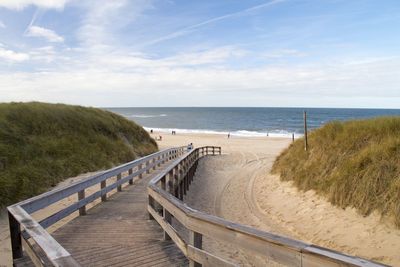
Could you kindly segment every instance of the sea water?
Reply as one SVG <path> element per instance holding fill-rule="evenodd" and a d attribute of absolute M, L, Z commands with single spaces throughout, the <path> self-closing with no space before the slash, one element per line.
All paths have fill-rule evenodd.
<path fill-rule="evenodd" d="M 225 135 L 229 133 L 233 136 L 254 136 L 291 137 L 294 132 L 296 138 L 304 134 L 303 118 L 303 112 L 307 110 L 307 123 L 310 130 L 317 128 L 332 120 L 338 120 L 343 121 L 353 119 L 360 119 L 381 116 L 400 116 L 400 109 L 345 109 L 323 108 L 244 108 L 240 107 L 224 108 L 197 107 L 193 108 L 144 108 L 129 107 L 125 108 L 104 108 L 110 111 L 120 114 L 142 126 L 147 130 L 153 129 L 155 131 L 170 133 L 174 130 L 178 133 L 198 133 L 221 134 Z"/>

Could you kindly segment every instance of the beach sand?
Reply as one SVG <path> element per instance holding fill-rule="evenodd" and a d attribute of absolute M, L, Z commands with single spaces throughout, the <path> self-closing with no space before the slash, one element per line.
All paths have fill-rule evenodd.
<path fill-rule="evenodd" d="M 185 200 L 192 207 L 224 218 L 229 220 L 293 238 L 333 249 L 349 254 L 359 256 L 395 266 L 400 266 L 400 230 L 396 229 L 393 225 L 376 214 L 365 217 L 361 216 L 352 208 L 343 209 L 333 206 L 323 198 L 316 195 L 314 191 L 300 192 L 289 182 L 281 182 L 278 176 L 270 174 L 270 170 L 277 155 L 290 144 L 291 139 L 279 138 L 243 138 L 233 137 L 229 139 L 223 135 L 179 135 L 173 135 L 160 134 L 164 137 L 158 143 L 161 148 L 183 145 L 193 142 L 194 146 L 213 145 L 222 146 L 223 156 L 209 157 L 201 160 L 196 173 L 196 177 Z M 221 244 L 213 242 L 205 247 L 222 255 L 226 255 L 242 264 L 252 266 L 262 266 L 266 261 L 254 257 L 251 253 L 235 250 L 227 244 Z"/>
<path fill-rule="evenodd" d="M 180 146 L 193 142 L 194 146 L 213 145 L 222 146 L 223 156 L 209 157 L 201 160 L 196 173 L 196 177 L 185 200 L 192 207 L 224 218 L 236 222 L 330 248 L 343 252 L 379 261 L 396 266 L 400 266 L 400 231 L 394 228 L 391 224 L 384 221 L 376 214 L 366 217 L 361 216 L 353 209 L 344 210 L 333 206 L 312 191 L 300 192 L 289 182 L 281 182 L 278 177 L 269 173 L 275 157 L 286 147 L 290 144 L 291 140 L 283 138 L 243 138 L 233 137 L 229 139 L 223 135 L 183 135 L 179 134 L 175 135 L 153 133 L 153 137 L 163 136 L 162 141 L 158 141 L 160 149 L 175 146 Z M 208 242 L 204 244 L 205 249 L 230 258 L 247 266 L 265 266 L 265 259 L 258 258 L 248 252 L 236 250 L 229 245 L 215 242 Z M 11 266 L 11 257 L 7 218 L 4 213 L 0 218 L 0 266 Z M 43 218 L 75 201 L 75 195 L 33 215 L 37 219 Z M 65 185 L 84 178 L 93 173 L 68 179 L 57 186 Z M 77 212 L 50 228 L 50 232 L 77 215 Z M 93 192 L 98 189 L 92 188 Z"/>

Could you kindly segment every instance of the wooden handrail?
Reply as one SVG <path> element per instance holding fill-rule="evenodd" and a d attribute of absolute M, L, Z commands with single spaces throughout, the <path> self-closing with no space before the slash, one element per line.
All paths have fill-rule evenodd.
<path fill-rule="evenodd" d="M 149 203 L 148 212 L 158 222 L 165 232 L 166 239 L 171 238 L 191 262 L 191 266 L 200 266 L 201 264 L 209 266 L 234 266 L 235 264 L 230 262 L 202 249 L 201 245 L 202 235 L 219 241 L 230 243 L 240 248 L 269 258 L 277 262 L 291 266 L 367 266 L 374 267 L 387 265 L 348 255 L 335 251 L 260 230 L 233 222 L 193 209 L 182 201 L 183 197 L 181 194 L 182 188 L 188 188 L 194 177 L 194 173 L 199 159 L 209 154 L 215 155 L 216 150 L 221 155 L 221 148 L 208 146 L 194 149 L 178 159 L 167 169 L 152 179 L 148 186 Z M 188 242 L 183 239 L 171 223 L 171 215 L 189 231 L 191 237 Z M 178 173 L 178 177 L 174 176 L 176 170 L 184 170 Z"/>
<path fill-rule="evenodd" d="M 48 264 L 55 266 L 79 266 L 78 262 L 44 229 L 50 226 L 76 211 L 81 215 L 86 215 L 86 205 L 99 198 L 104 201 L 107 197 L 107 193 L 114 189 L 120 191 L 121 187 L 124 183 L 128 183 L 132 184 L 134 177 L 141 178 L 143 173 L 147 172 L 165 162 L 176 159 L 187 151 L 187 146 L 174 148 L 166 149 L 116 167 L 61 188 L 50 191 L 37 196 L 7 207 L 9 216 L 10 232 L 13 260 L 23 257 L 23 248 L 32 261 L 37 266 Z M 78 194 L 78 201 L 48 217 L 39 222 L 35 221 L 30 214 L 68 197 L 74 194 Z M 85 189 L 95 185 L 99 184 L 99 190 L 88 196 L 85 196 Z M 109 185 L 106 184 L 107 179 L 117 176 L 116 181 Z M 124 176 L 122 175 L 128 171 L 128 175 Z"/>

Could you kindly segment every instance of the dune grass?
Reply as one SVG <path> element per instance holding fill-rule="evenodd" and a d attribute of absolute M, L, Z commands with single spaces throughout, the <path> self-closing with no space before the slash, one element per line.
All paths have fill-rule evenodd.
<path fill-rule="evenodd" d="M 2 207 L 18 201 L 38 194 L 47 190 L 65 178 L 78 175 L 82 173 L 111 167 L 157 151 L 157 144 L 142 127 L 116 114 L 99 109 L 59 104 L 34 103 L 8 103 L 0 104 L 0 206 Z"/>
<path fill-rule="evenodd" d="M 278 157 L 273 166 L 273 173 L 279 173 L 282 180 L 292 180 L 296 186 L 303 190 L 313 189 L 318 193 L 327 197 L 332 204 L 345 208 L 349 206 L 357 208 L 362 215 L 367 215 L 376 210 L 381 214 L 394 219 L 395 226 L 400 227 L 400 117 L 381 117 L 372 119 L 343 122 L 334 121 L 314 131 L 309 134 L 309 152 L 304 152 L 304 139 L 297 140 Z"/>

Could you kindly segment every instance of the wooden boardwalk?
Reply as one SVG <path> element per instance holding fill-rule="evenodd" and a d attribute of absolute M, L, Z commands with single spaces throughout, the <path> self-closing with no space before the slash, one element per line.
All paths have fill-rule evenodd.
<path fill-rule="evenodd" d="M 83 266 L 185 266 L 189 264 L 187 259 L 171 240 L 163 241 L 163 231 L 155 220 L 150 220 L 147 210 L 147 185 L 149 181 L 171 162 L 168 162 L 149 174 L 144 174 L 143 178 L 123 188 L 121 192 L 114 194 L 104 202 L 88 210 L 86 216 L 79 216 L 53 233 L 53 237 Z"/>
<path fill-rule="evenodd" d="M 210 239 L 219 242 L 225 242 L 235 247 L 286 266 L 312 267 L 323 266 L 335 267 L 342 266 L 357 266 L 380 267 L 385 265 L 345 254 L 301 241 L 288 238 L 229 221 L 188 207 L 183 200 L 188 191 L 193 180 L 199 159 L 208 155 L 221 155 L 221 147 L 206 146 L 194 149 L 184 149 L 187 147 L 170 148 L 119 166 L 70 185 L 64 188 L 56 189 L 8 207 L 11 242 L 15 266 L 50 266 L 69 267 L 102 266 L 217 266 L 235 267 L 239 265 L 230 258 L 205 249 L 202 244 Z M 77 201 L 38 222 L 29 215 L 35 212 L 65 198 L 77 194 Z M 78 210 L 80 215 L 63 226 L 50 235 L 45 229 Z M 86 205 L 101 197 L 104 202 L 86 211 Z M 89 195 L 88 187 L 99 185 L 99 190 Z M 107 198 L 106 194 L 114 190 L 120 191 Z M 153 219 L 149 220 L 149 213 Z"/>

